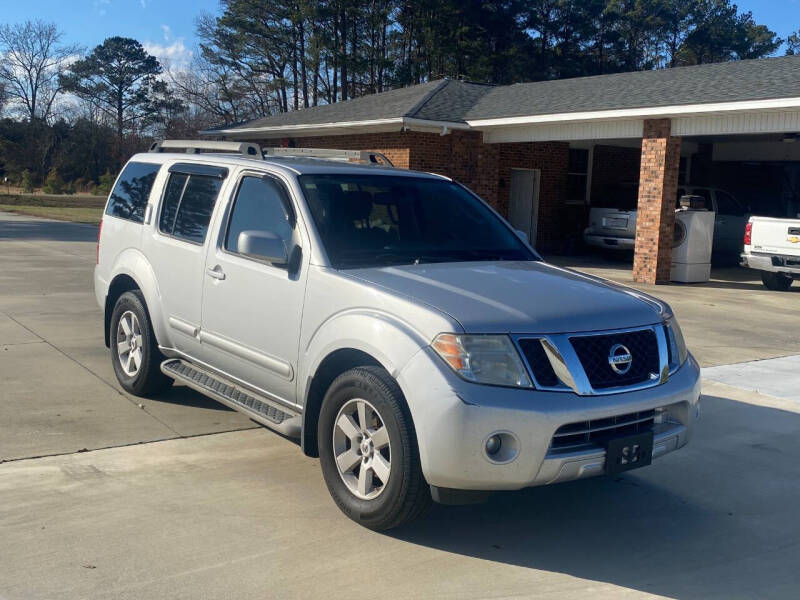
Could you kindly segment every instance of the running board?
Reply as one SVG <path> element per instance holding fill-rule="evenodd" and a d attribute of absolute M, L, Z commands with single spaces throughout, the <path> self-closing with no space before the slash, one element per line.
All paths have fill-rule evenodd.
<path fill-rule="evenodd" d="M 161 371 L 166 375 L 209 397 L 246 415 L 259 423 L 288 437 L 299 438 L 301 434 L 301 416 L 273 401 L 235 384 L 196 365 L 180 359 L 168 359 L 161 364 Z"/>

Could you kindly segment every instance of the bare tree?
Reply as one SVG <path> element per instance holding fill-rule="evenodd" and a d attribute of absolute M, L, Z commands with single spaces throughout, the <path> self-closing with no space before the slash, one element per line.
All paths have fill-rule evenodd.
<path fill-rule="evenodd" d="M 81 51 L 78 45 L 61 45 L 62 34 L 55 24 L 36 20 L 14 25 L 0 25 L 0 80 L 5 86 L 5 91 L 9 101 L 18 105 L 28 121 L 47 121 L 51 114 L 56 99 L 61 90 L 59 76 L 65 71 L 69 61 Z"/>

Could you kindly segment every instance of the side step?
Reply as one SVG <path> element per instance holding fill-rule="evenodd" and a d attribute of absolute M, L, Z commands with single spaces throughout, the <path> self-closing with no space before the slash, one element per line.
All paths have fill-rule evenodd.
<path fill-rule="evenodd" d="M 161 371 L 166 375 L 211 398 L 245 414 L 259 423 L 288 437 L 299 438 L 301 434 L 301 416 L 276 402 L 237 385 L 196 365 L 180 359 L 168 359 L 161 364 Z"/>

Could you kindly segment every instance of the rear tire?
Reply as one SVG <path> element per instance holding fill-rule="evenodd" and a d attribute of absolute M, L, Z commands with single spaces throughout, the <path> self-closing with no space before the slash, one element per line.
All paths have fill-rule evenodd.
<path fill-rule="evenodd" d="M 346 372 L 334 380 L 324 398 L 318 423 L 318 432 L 320 463 L 329 492 L 340 509 L 352 520 L 370 529 L 385 530 L 400 526 L 419 517 L 432 503 L 430 491 L 422 473 L 415 431 L 405 400 L 397 382 L 381 367 L 359 367 Z"/>
<path fill-rule="evenodd" d="M 142 293 L 138 290 L 126 292 L 120 296 L 115 305 L 110 323 L 109 337 L 111 348 L 112 363 L 117 379 L 124 390 L 136 396 L 147 397 L 163 391 L 172 385 L 173 380 L 160 372 L 160 365 L 165 359 L 164 355 L 160 352 Z"/>
<path fill-rule="evenodd" d="M 787 291 L 792 284 L 793 280 L 791 276 L 781 273 L 762 271 L 761 274 L 763 285 L 768 289 L 774 291 Z"/>

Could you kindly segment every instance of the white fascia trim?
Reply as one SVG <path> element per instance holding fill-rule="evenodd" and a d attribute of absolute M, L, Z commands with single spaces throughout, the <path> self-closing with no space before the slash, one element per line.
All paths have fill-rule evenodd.
<path fill-rule="evenodd" d="M 199 131 L 201 135 L 215 135 L 234 136 L 254 134 L 287 134 L 320 133 L 332 130 L 343 129 L 366 129 L 389 126 L 396 126 L 412 130 L 431 131 L 446 128 L 452 130 L 465 130 L 472 129 L 467 123 L 436 121 L 404 117 L 395 117 L 395 118 L 354 121 L 347 121 L 327 123 L 239 128 Z"/>
<path fill-rule="evenodd" d="M 496 127 L 543 123 L 578 121 L 589 121 L 619 119 L 668 117 L 695 114 L 717 113 L 738 111 L 740 112 L 766 110 L 795 109 L 800 108 L 800 98 L 790 98 L 732 102 L 666 106 L 566 113 L 559 113 L 488 119 L 470 120 L 466 122 L 472 127 L 478 129 L 490 127 Z"/>

